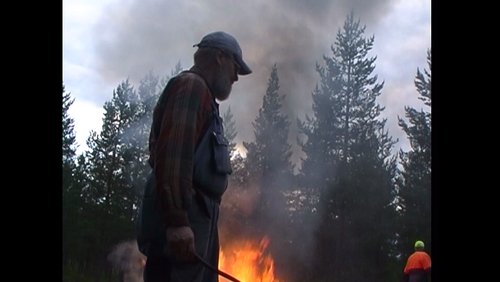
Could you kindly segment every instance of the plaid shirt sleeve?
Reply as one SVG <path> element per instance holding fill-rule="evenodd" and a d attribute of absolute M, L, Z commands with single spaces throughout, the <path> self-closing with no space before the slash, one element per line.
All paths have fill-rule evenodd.
<path fill-rule="evenodd" d="M 191 73 L 182 73 L 169 88 L 168 98 L 163 110 L 159 110 L 157 105 L 154 111 L 152 133 L 150 139 L 150 155 L 153 166 L 157 189 L 164 220 L 167 226 L 188 226 L 189 222 L 187 212 L 193 191 L 192 182 L 194 152 L 197 144 L 208 125 L 208 118 L 211 113 L 211 105 L 213 98 L 204 80 L 199 75 Z M 158 132 L 153 132 L 154 128 L 160 129 Z"/>

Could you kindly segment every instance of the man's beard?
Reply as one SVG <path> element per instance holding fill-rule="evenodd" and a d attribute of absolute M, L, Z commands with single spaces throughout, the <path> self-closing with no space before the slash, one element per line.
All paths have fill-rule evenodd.
<path fill-rule="evenodd" d="M 226 74 L 221 70 L 220 69 L 218 73 L 217 73 L 215 81 L 212 89 L 214 93 L 213 93 L 218 100 L 222 101 L 228 98 L 230 93 L 232 89 L 232 84 L 227 74 Z"/>

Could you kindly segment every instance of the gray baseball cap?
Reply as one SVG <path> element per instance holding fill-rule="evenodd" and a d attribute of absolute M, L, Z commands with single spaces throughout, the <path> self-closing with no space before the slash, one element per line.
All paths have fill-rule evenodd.
<path fill-rule="evenodd" d="M 232 54 L 236 62 L 239 64 L 240 68 L 238 74 L 242 75 L 246 75 L 252 72 L 248 65 L 243 61 L 242 56 L 242 51 L 236 39 L 228 33 L 220 31 L 209 33 L 203 37 L 200 43 L 193 45 L 193 47 L 210 47 L 219 48 L 228 52 Z"/>

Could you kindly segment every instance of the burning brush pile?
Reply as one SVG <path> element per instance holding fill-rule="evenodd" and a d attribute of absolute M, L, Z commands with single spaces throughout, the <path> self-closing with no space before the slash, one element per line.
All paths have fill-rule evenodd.
<path fill-rule="evenodd" d="M 219 258 L 219 269 L 230 274 L 236 278 L 243 282 L 277 282 L 281 281 L 275 275 L 275 263 L 268 247 L 272 243 L 267 235 L 260 234 L 258 226 L 251 220 L 253 214 L 256 201 L 258 201 L 259 194 L 257 188 L 253 187 L 245 189 L 228 189 L 224 195 L 221 207 L 219 227 L 220 225 L 220 242 L 221 248 Z M 220 276 L 220 281 L 229 281 Z"/>
<path fill-rule="evenodd" d="M 225 242 L 221 247 L 219 263 L 219 269 L 230 274 L 243 282 L 261 281 L 264 282 L 279 282 L 279 280 L 275 278 L 274 271 L 274 262 L 272 256 L 267 252 L 267 248 L 270 242 L 268 238 L 264 236 L 259 242 L 254 240 L 246 239 L 236 239 L 229 242 Z M 221 277 L 220 281 L 228 281 Z"/>

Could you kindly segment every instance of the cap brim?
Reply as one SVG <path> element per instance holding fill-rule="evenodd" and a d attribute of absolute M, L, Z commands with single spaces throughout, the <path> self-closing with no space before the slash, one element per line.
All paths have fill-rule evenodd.
<path fill-rule="evenodd" d="M 252 73 L 252 71 L 244 61 L 236 56 L 235 55 L 237 63 L 239 64 L 240 68 L 238 72 L 239 75 L 246 75 Z"/>

